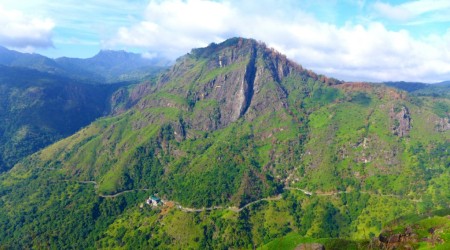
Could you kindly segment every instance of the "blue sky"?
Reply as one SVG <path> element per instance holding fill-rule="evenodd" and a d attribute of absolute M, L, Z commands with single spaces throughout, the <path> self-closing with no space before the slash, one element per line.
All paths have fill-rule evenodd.
<path fill-rule="evenodd" d="M 174 59 L 188 52 L 191 48 L 205 46 L 212 42 L 220 42 L 230 37 L 239 36 L 257 39 L 287 55 L 291 59 L 319 73 L 350 81 L 380 81 L 395 80 L 436 82 L 450 79 L 450 0 L 379 1 L 359 0 L 253 0 L 84 0 L 0 0 L 0 45 L 25 52 L 38 53 L 51 57 L 67 56 L 84 58 L 93 56 L 101 49 L 120 49 L 142 53 L 148 57 L 160 56 Z"/>

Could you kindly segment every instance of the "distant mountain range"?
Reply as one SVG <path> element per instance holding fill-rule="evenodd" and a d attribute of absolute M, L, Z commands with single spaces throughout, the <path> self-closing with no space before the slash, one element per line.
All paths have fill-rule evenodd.
<path fill-rule="evenodd" d="M 398 82 L 385 82 L 384 85 L 407 91 L 408 92 L 413 95 L 419 95 L 426 96 L 424 95 L 433 96 L 450 97 L 450 81 L 447 81 L 430 84 L 429 83 L 413 82 L 407 82 L 402 81 Z"/>
<path fill-rule="evenodd" d="M 93 57 L 85 59 L 63 57 L 61 58 L 53 59 L 37 54 L 22 53 L 4 48 L 0 46 L 0 65 L 15 67 L 20 67 L 32 69 L 52 74 L 61 75 L 86 81 L 90 83 L 108 83 L 130 81 L 137 81 L 150 76 L 162 69 L 167 68 L 172 63 L 169 59 L 157 58 L 148 59 L 139 54 L 122 51 L 103 50 Z"/>

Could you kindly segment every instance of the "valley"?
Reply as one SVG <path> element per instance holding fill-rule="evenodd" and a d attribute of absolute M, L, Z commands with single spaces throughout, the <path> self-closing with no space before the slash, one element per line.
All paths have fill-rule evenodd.
<path fill-rule="evenodd" d="M 81 60 L 64 58 L 65 63 L 59 64 L 55 60 L 39 55 L 22 53 L 0 48 L 0 172 L 7 171 L 21 159 L 59 140 L 72 134 L 100 117 L 108 115 L 119 111 L 124 103 L 119 103 L 113 94 L 126 92 L 127 87 L 136 83 L 136 79 L 151 82 L 154 75 L 165 69 L 165 65 L 157 66 L 135 54 L 128 54 L 124 52 L 102 52 L 93 58 Z M 96 69 L 108 61 L 108 65 L 102 67 L 115 71 L 115 67 L 120 68 L 123 63 L 130 65 L 124 71 L 133 71 L 138 68 L 143 70 L 142 74 L 136 74 L 134 78 L 109 77 L 106 81 L 107 73 Z M 77 72 L 79 67 L 94 69 L 98 73 L 103 74 L 102 77 L 93 76 L 83 71 Z M 73 70 L 70 72 L 64 71 L 62 65 L 71 64 L 74 60 L 77 66 L 67 66 L 67 70 Z M 127 61 L 133 61 L 132 65 Z"/>

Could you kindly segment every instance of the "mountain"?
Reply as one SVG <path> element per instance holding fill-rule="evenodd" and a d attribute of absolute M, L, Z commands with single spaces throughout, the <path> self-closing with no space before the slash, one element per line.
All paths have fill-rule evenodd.
<path fill-rule="evenodd" d="M 314 73 L 287 59 L 284 55 L 252 39 L 232 38 L 221 43 L 198 49 L 178 59 L 174 66 L 158 78 L 155 84 L 144 83 L 117 91 L 112 95 L 114 115 L 98 119 L 74 134 L 28 157 L 0 176 L 0 241 L 3 247 L 34 248 L 182 248 L 214 249 L 272 247 L 287 238 L 293 242 L 321 242 L 331 249 L 370 248 L 370 239 L 380 234 L 385 224 L 401 216 L 428 212 L 447 207 L 449 203 L 450 100 L 444 97 L 410 96 L 406 92 L 375 84 L 343 82 Z M 163 207 L 153 208 L 144 203 L 150 194 L 162 198 L 166 203 Z"/>
<path fill-rule="evenodd" d="M 390 87 L 392 87 L 410 92 L 413 92 L 418 90 L 427 88 L 432 85 L 426 83 L 416 82 L 407 82 L 401 81 L 399 82 L 385 82 L 384 84 Z"/>
<path fill-rule="evenodd" d="M 63 73 L 64 71 L 55 61 L 42 55 L 36 54 L 21 53 L 13 50 L 9 50 L 5 48 L 0 46 L 0 64 L 2 65 L 14 67 L 20 67 L 32 69 L 44 72 L 53 73 Z"/>
<path fill-rule="evenodd" d="M 431 84 L 416 82 L 385 82 L 384 84 L 388 86 L 407 91 L 410 95 L 417 96 L 426 96 L 445 97 L 450 98 L 450 81 L 445 81 L 438 83 Z"/>
<path fill-rule="evenodd" d="M 78 75 L 83 72 L 88 72 L 95 75 L 101 81 L 111 82 L 120 81 L 127 81 L 139 79 L 151 76 L 163 69 L 167 68 L 171 62 L 166 59 L 158 58 L 148 59 L 141 56 L 143 55 L 123 51 L 102 50 L 98 54 L 91 58 L 83 59 L 69 58 L 65 57 L 54 59 L 61 67 Z"/>
<path fill-rule="evenodd" d="M 106 114 L 110 111 L 110 98 L 113 92 L 122 85 L 106 86 L 87 84 L 64 77 L 25 68 L 0 66 L 0 172 L 8 170 L 21 159 L 58 140 L 72 134 L 90 123 L 97 118 Z"/>
<path fill-rule="evenodd" d="M 338 81 L 318 76 L 289 61 L 283 56 L 251 40 L 234 39 L 219 45 L 197 50 L 179 60 L 171 70 L 161 77 L 152 93 L 143 96 L 131 110 L 115 118 L 113 122 L 102 125 L 104 133 L 96 134 L 86 133 L 80 138 L 84 143 L 72 151 L 63 149 L 62 154 L 52 155 L 52 159 L 63 158 L 81 168 L 76 171 L 79 178 L 99 181 L 98 190 L 105 195 L 131 189 L 153 187 L 155 192 L 174 190 L 173 198 L 187 205 L 206 206 L 227 204 L 240 205 L 278 192 L 280 182 L 272 177 L 279 175 L 284 177 L 294 164 L 297 156 L 281 161 L 276 155 L 299 150 L 302 134 L 297 134 L 303 124 L 294 121 L 303 115 L 300 110 L 290 108 L 289 102 L 293 105 L 310 91 L 306 85 L 307 80 L 313 86 L 332 84 Z M 148 154 L 168 159 L 147 163 Z M 100 130 L 99 123 L 86 128 L 95 131 Z M 200 145 L 198 150 L 190 149 L 190 142 Z M 296 81 L 305 81 L 305 85 L 297 89 Z M 222 184 L 214 185 L 218 175 L 222 177 Z M 288 91 L 293 93 L 290 101 Z M 95 145 L 94 150 L 86 145 Z M 70 139 L 59 143 L 70 143 Z M 269 159 L 270 150 L 274 155 Z M 89 163 L 80 165 L 80 161 Z M 287 132 L 279 133 L 284 128 Z M 265 147 L 274 144 L 270 149 Z"/>
<path fill-rule="evenodd" d="M 449 86 L 450 85 L 450 81 L 442 81 L 444 82 L 436 83 L 438 85 L 445 86 Z"/>
<path fill-rule="evenodd" d="M 130 81 L 139 81 L 145 78 L 152 77 L 169 66 L 171 62 L 167 59 L 159 58 L 147 59 L 138 54 L 121 51 L 114 51 L 110 50 L 100 51 L 95 57 L 84 59 L 63 57 L 61 58 L 53 59 L 37 54 L 22 53 L 4 48 L 0 46 L 0 65 L 15 67 L 20 67 L 32 69 L 51 74 L 62 75 L 91 83 L 108 83 Z"/>

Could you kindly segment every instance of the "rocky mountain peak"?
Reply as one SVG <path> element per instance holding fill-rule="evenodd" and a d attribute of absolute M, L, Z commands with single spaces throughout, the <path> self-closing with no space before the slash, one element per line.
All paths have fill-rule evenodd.
<path fill-rule="evenodd" d="M 239 63 L 251 59 L 249 63 L 256 64 L 258 57 L 264 65 L 259 65 L 267 68 L 270 72 L 275 81 L 279 81 L 288 75 L 293 70 L 303 71 L 301 66 L 287 59 L 286 56 L 271 48 L 270 48 L 265 44 L 252 39 L 240 38 L 231 38 L 219 44 L 212 43 L 208 47 L 196 49 L 193 49 L 189 55 L 199 58 L 205 58 L 209 60 L 208 69 L 228 67 L 234 63 Z"/>
<path fill-rule="evenodd" d="M 204 110 L 192 123 L 193 127 L 204 130 L 213 130 L 224 127 L 240 118 L 251 120 L 264 113 L 271 112 L 287 108 L 288 91 L 284 85 L 287 78 L 293 76 L 299 76 L 303 79 L 311 78 L 329 84 L 338 82 L 325 77 L 321 77 L 310 71 L 304 69 L 298 64 L 289 60 L 282 54 L 253 39 L 237 38 L 231 38 L 219 44 L 213 43 L 204 48 L 194 49 L 189 53 L 178 60 L 171 70 L 161 77 L 158 88 L 176 95 L 180 95 L 188 99 L 189 107 L 179 107 L 182 108 L 195 109 L 198 103 L 207 101 L 214 104 L 209 106 L 210 110 Z M 160 101 L 155 100 L 152 104 L 147 103 L 142 106 L 167 105 L 177 105 L 170 100 Z"/>
<path fill-rule="evenodd" d="M 127 52 L 123 50 L 100 50 L 92 59 L 96 58 L 99 59 L 127 59 L 133 57 L 139 56 L 139 54 L 138 54 Z"/>

